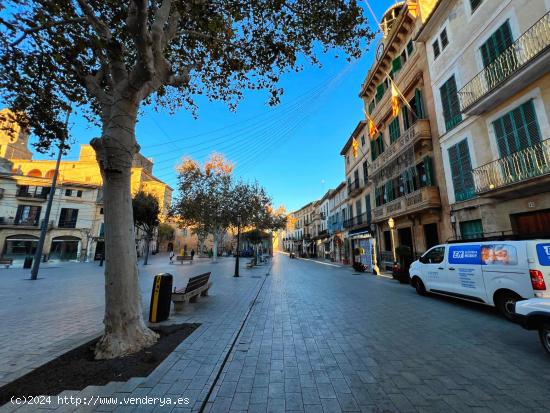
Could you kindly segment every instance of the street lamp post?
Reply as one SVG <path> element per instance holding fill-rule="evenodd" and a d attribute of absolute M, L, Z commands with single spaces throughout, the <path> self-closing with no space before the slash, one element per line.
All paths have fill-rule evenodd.
<path fill-rule="evenodd" d="M 393 268 L 395 268 L 397 264 L 396 252 L 395 245 L 394 232 L 395 224 L 394 219 L 390 217 L 388 221 L 389 229 L 390 227 L 391 243 L 392 248 L 393 264 Z"/>
<path fill-rule="evenodd" d="M 65 133 L 64 133 L 60 140 L 58 157 L 57 158 L 49 194 L 44 217 L 42 221 L 41 230 L 37 248 L 35 252 L 34 260 L 31 271 L 31 280 L 36 280 L 38 277 L 38 273 L 40 265 L 40 261 L 42 254 L 49 222 L 53 199 L 55 195 L 57 179 L 59 171 L 60 163 L 63 153 L 65 138 Z M 65 128 L 65 132 L 66 132 L 71 111 L 70 106 L 66 113 Z"/>
<path fill-rule="evenodd" d="M 240 229 L 241 221 L 241 217 L 240 213 L 237 217 L 238 221 L 237 244 L 236 249 L 237 249 L 236 254 L 234 277 L 239 277 L 239 265 L 240 245 Z"/>

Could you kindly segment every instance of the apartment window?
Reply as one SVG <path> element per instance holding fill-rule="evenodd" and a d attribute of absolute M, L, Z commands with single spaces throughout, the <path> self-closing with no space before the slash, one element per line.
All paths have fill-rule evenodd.
<path fill-rule="evenodd" d="M 465 139 L 448 149 L 448 153 L 451 172 L 454 191 L 456 201 L 462 201 L 472 198 L 475 194 L 471 163 L 469 149 L 467 139 Z"/>
<path fill-rule="evenodd" d="M 401 56 L 397 56 L 392 62 L 392 68 L 391 72 L 392 76 L 394 75 L 401 70 L 402 66 Z"/>
<path fill-rule="evenodd" d="M 508 48 L 512 45 L 513 41 L 510 25 L 508 19 L 494 32 L 480 48 L 484 67 L 486 67 L 490 64 Z"/>
<path fill-rule="evenodd" d="M 369 114 L 373 114 L 372 113 L 375 108 L 376 102 L 375 104 L 375 99 L 374 99 L 369 103 L 368 108 L 368 110 Z"/>
<path fill-rule="evenodd" d="M 399 119 L 397 116 L 389 125 L 390 142 L 393 143 L 400 137 L 400 132 Z"/>
<path fill-rule="evenodd" d="M 381 133 L 375 140 L 371 140 L 371 156 L 373 162 L 378 156 L 384 152 L 383 134 Z"/>
<path fill-rule="evenodd" d="M 445 123 L 446 131 L 453 129 L 462 119 L 459 103 L 455 78 L 453 74 L 440 88 L 440 93 Z"/>
<path fill-rule="evenodd" d="M 364 161 L 363 164 L 363 175 L 365 184 L 367 183 L 368 179 L 368 166 L 367 161 Z"/>
<path fill-rule="evenodd" d="M 379 102 L 383 96 L 386 89 L 386 87 L 385 82 L 384 82 L 377 86 L 376 91 L 376 102 Z"/>
<path fill-rule="evenodd" d="M 535 145 L 541 141 L 541 135 L 534 106 L 533 99 L 519 106 L 493 122 L 499 152 L 501 157 L 509 156 L 513 153 Z M 521 165 L 526 169 L 529 165 Z"/>
<path fill-rule="evenodd" d="M 78 215 L 78 209 L 64 208 L 62 208 L 61 211 L 59 221 L 59 227 L 62 228 L 75 228 L 76 226 Z"/>
<path fill-rule="evenodd" d="M 363 147 L 365 144 L 365 138 L 363 134 L 361 137 L 361 143 Z"/>
<path fill-rule="evenodd" d="M 365 196 L 366 217 L 367 223 L 369 223 L 370 224 L 372 216 L 371 215 L 371 207 L 370 194 Z"/>
<path fill-rule="evenodd" d="M 354 172 L 354 184 L 355 188 L 358 188 L 359 186 L 359 171 L 357 168 Z"/>
<path fill-rule="evenodd" d="M 358 199 L 356 202 L 356 216 L 359 217 L 361 215 L 362 211 L 362 206 L 361 199 Z"/>
<path fill-rule="evenodd" d="M 383 205 L 384 201 L 383 200 L 383 186 L 375 188 L 375 206 L 378 207 L 382 205 Z"/>
<path fill-rule="evenodd" d="M 463 221 L 459 223 L 460 231 L 462 239 L 478 239 L 483 237 L 483 230 L 481 218 L 476 220 Z"/>
<path fill-rule="evenodd" d="M 349 166 L 349 156 L 346 156 L 346 162 Z"/>
<path fill-rule="evenodd" d="M 411 39 L 407 44 L 406 48 L 408 56 L 410 57 L 414 49 L 413 41 Z"/>
<path fill-rule="evenodd" d="M 446 30 L 446 28 L 444 28 L 441 33 L 440 36 L 441 44 L 441 48 L 442 50 L 446 48 L 446 47 L 449 43 L 448 36 Z"/>
<path fill-rule="evenodd" d="M 182 231 L 182 235 L 183 237 L 187 237 L 188 235 L 188 230 L 187 228 L 183 228 Z"/>
<path fill-rule="evenodd" d="M 66 189 L 65 192 L 65 196 L 72 196 L 72 190 L 70 189 Z"/>
<path fill-rule="evenodd" d="M 437 38 L 433 43 L 432 46 L 433 50 L 434 60 L 440 55 L 440 51 L 439 42 Z"/>
<path fill-rule="evenodd" d="M 472 13 L 479 7 L 483 0 L 470 0 L 470 4 Z"/>
<path fill-rule="evenodd" d="M 21 225 L 38 226 L 39 220 L 41 210 L 41 206 L 23 205 L 19 205 L 17 209 L 15 220 L 15 225 Z"/>
<path fill-rule="evenodd" d="M 78 190 L 77 193 L 77 195 L 76 196 L 80 198 L 82 197 L 83 190 L 82 192 L 82 190 Z"/>

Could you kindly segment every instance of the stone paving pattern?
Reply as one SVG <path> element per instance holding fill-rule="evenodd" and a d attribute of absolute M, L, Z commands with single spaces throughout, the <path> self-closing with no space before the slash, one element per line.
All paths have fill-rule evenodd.
<path fill-rule="evenodd" d="M 368 275 L 354 275 L 349 269 L 290 259 L 280 254 L 275 259 L 269 276 L 265 276 L 266 267 L 244 270 L 240 279 L 231 278 L 231 259 L 215 264 L 214 285 L 211 296 L 189 306 L 173 320 L 204 323 L 186 340 L 148 377 L 65 394 L 188 397 L 192 401 L 187 407 L 174 409 L 166 406 L 104 406 L 79 410 L 130 412 L 163 411 L 190 412 L 199 410 L 235 338 L 236 342 L 206 405 L 206 412 L 338 412 L 342 411 L 419 412 L 547 412 L 550 408 L 550 361 L 538 342 L 536 334 L 506 321 L 491 308 L 443 298 L 418 296 L 412 288 L 387 279 Z M 61 406 L 55 411 L 73 411 L 72 406 Z M 239 329 L 250 308 L 250 313 L 239 335 Z M 143 281 L 149 290 L 151 278 Z M 17 412 L 34 411 L 21 407 Z M 5 405 L 0 411 L 14 410 Z"/>

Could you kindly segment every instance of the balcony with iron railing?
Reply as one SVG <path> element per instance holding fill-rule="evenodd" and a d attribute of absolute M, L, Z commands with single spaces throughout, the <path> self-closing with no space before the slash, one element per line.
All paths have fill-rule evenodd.
<path fill-rule="evenodd" d="M 509 47 L 491 63 L 482 70 L 461 89 L 458 93 L 461 111 L 466 114 L 470 115 L 482 113 L 507 99 L 550 70 L 550 12 L 545 15 L 526 31 Z"/>
<path fill-rule="evenodd" d="M 510 155 L 488 163 L 473 170 L 474 184 L 475 190 L 477 194 L 482 194 L 502 190 L 515 184 L 522 183 L 522 190 L 529 190 L 526 184 L 528 180 L 534 183 L 539 183 L 541 177 L 546 177 L 550 179 L 550 138 L 536 144 L 514 153 Z M 515 192 L 518 192 L 518 188 L 513 188 Z"/>
<path fill-rule="evenodd" d="M 431 133 L 429 120 L 425 119 L 418 119 L 409 129 L 402 133 L 400 137 L 393 143 L 385 149 L 383 153 L 378 156 L 375 160 L 370 163 L 369 168 L 369 175 L 374 174 L 383 167 L 386 166 L 413 145 L 416 145 L 421 142 L 426 142 L 427 145 L 431 145 Z M 431 147 L 425 148 L 430 149 Z"/>
<path fill-rule="evenodd" d="M 372 212 L 372 221 L 375 223 L 385 221 L 391 217 L 395 218 L 401 216 L 419 212 L 429 209 L 436 209 L 441 207 L 441 202 L 438 186 L 426 186 L 408 194 L 402 196 L 381 206 L 374 208 Z"/>
<path fill-rule="evenodd" d="M 50 187 L 32 187 L 30 188 L 26 186 L 21 186 L 17 188 L 16 195 L 17 198 L 37 200 L 38 201 L 45 201 L 47 198 L 50 191 Z"/>
<path fill-rule="evenodd" d="M 348 197 L 352 197 L 358 194 L 362 191 L 363 187 L 362 184 L 362 180 L 359 178 L 349 183 L 348 184 Z"/>
<path fill-rule="evenodd" d="M 12 218 L 0 217 L 0 227 L 8 227 L 27 228 L 34 229 L 41 228 L 42 224 L 43 224 L 43 220 L 38 221 L 38 220 L 33 218 L 29 219 L 16 219 Z M 49 221 L 48 228 L 54 228 L 54 221 Z"/>
<path fill-rule="evenodd" d="M 370 225 L 371 213 L 369 212 L 364 212 L 352 218 L 345 220 L 343 226 L 347 229 L 351 229 L 355 227 L 366 225 Z"/>

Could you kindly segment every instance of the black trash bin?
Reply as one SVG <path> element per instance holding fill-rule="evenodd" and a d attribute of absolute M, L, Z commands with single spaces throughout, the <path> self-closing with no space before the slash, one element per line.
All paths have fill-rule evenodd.
<path fill-rule="evenodd" d="M 154 279 L 152 290 L 150 305 L 149 321 L 155 323 L 163 321 L 168 319 L 170 312 L 172 287 L 173 281 L 173 276 L 168 273 L 162 273 L 155 276 Z"/>
<path fill-rule="evenodd" d="M 27 256 L 24 261 L 23 268 L 26 269 L 30 269 L 32 266 L 33 261 L 33 257 L 29 256 Z"/>

